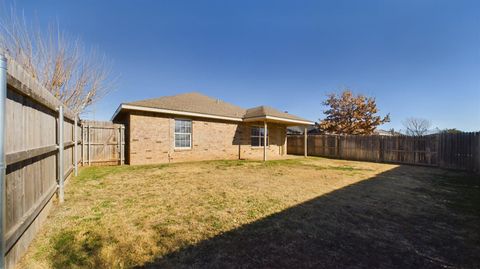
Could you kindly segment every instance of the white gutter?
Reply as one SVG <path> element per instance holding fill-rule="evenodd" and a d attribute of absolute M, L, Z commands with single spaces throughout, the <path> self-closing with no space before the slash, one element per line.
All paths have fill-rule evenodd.
<path fill-rule="evenodd" d="M 114 119 L 121 110 L 126 109 L 140 111 L 160 113 L 178 115 L 186 116 L 199 117 L 217 119 L 235 121 L 241 122 L 242 120 L 243 122 L 242 118 L 229 117 L 224 116 L 220 116 L 208 114 L 191 112 L 172 110 L 166 109 L 154 108 L 138 106 L 123 104 L 121 104 L 117 109 L 111 119 L 112 120 Z"/>
<path fill-rule="evenodd" d="M 269 120 L 285 122 L 296 124 L 305 125 L 313 125 L 314 123 L 315 122 L 299 120 L 285 118 L 272 116 L 258 116 L 260 117 L 257 117 L 247 118 L 243 120 L 246 122 L 261 121 L 267 119 L 265 120 Z"/>
<path fill-rule="evenodd" d="M 241 118 L 230 117 L 213 115 L 209 114 L 190 112 L 174 110 L 157 108 L 145 107 L 125 104 L 121 104 L 116 110 L 114 114 L 111 118 L 111 122 L 122 110 L 130 110 L 150 112 L 169 114 L 176 115 L 198 117 L 216 119 L 233 121 L 240 122 L 244 122 L 261 121 L 268 120 L 284 122 L 295 124 L 304 125 L 313 125 L 315 122 L 308 121 L 298 120 L 279 117 L 271 116 L 264 116 L 248 118 L 245 119 Z"/>

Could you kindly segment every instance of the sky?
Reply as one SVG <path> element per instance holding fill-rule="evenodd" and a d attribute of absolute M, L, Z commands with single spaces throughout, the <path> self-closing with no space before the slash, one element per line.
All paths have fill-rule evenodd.
<path fill-rule="evenodd" d="M 87 46 L 98 47 L 112 63 L 112 72 L 118 77 L 115 89 L 105 98 L 94 106 L 88 118 L 108 121 L 120 103 L 181 93 L 195 91 L 247 108 L 264 104 L 315 121 L 324 118 L 322 102 L 328 93 L 341 91 L 347 87 L 355 92 L 375 97 L 382 116 L 390 112 L 391 122 L 379 127 L 383 129 L 402 129 L 402 121 L 409 117 L 429 118 L 434 127 L 460 129 L 466 131 L 480 130 L 480 1 L 427 0 L 347 1 L 248 1 L 182 1 L 27 1 L 6 1 L 6 6 L 14 3 L 26 16 L 44 27 L 53 22 L 58 22 L 63 30 L 82 39 Z"/>

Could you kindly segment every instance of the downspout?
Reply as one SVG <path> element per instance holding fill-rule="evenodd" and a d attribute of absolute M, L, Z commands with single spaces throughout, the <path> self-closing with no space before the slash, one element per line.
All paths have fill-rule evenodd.
<path fill-rule="evenodd" d="M 6 107 L 7 79 L 7 60 L 4 55 L 0 55 L 0 189 L 0 214 L 1 218 L 0 231 L 0 269 L 5 269 L 5 201 L 6 172 L 5 151 L 4 145 L 5 143 Z"/>

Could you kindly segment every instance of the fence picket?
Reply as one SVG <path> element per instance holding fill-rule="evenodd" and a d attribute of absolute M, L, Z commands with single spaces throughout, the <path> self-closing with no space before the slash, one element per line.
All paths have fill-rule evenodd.
<path fill-rule="evenodd" d="M 6 87 L 7 93 L 6 99 L 1 101 L 6 102 L 5 119 L 6 140 L 4 144 L 6 163 L 5 183 L 6 187 L 5 196 L 5 211 L 2 217 L 5 222 L 5 267 L 12 268 L 16 264 L 40 226 L 41 222 L 48 212 L 47 204 L 51 203 L 53 195 L 57 190 L 57 182 L 59 187 L 59 198 L 62 200 L 63 180 L 67 180 L 73 170 L 73 154 L 74 150 L 73 135 L 71 126 L 74 121 L 73 113 L 69 109 L 65 108 L 62 113 L 55 110 L 63 104 L 46 89 L 27 74 L 22 68 L 9 58 L 8 63 Z M 62 114 L 64 119 L 58 120 Z M 66 169 L 58 169 L 63 165 Z"/>
<path fill-rule="evenodd" d="M 310 135 L 308 139 L 309 143 L 309 147 L 308 151 L 310 156 L 318 156 L 352 160 L 392 163 L 425 165 L 453 169 L 480 172 L 480 132 L 475 133 L 462 133 L 454 134 L 442 133 L 433 135 L 413 137 L 409 136 L 366 136 L 344 135 Z M 303 154 L 303 135 L 290 135 L 287 140 L 287 154 Z"/>
<path fill-rule="evenodd" d="M 119 164 L 123 164 L 124 160 L 123 150 L 124 150 L 124 136 L 125 129 L 123 125 L 110 122 L 100 121 L 83 121 L 82 125 L 87 127 L 88 147 L 88 165 L 106 165 L 110 164 L 114 165 Z"/>

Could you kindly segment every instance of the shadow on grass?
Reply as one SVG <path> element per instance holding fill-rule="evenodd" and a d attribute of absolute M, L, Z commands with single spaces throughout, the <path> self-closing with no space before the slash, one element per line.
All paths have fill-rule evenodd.
<path fill-rule="evenodd" d="M 476 268 L 480 266 L 480 204 L 474 204 L 480 193 L 478 177 L 454 173 L 436 169 L 406 166 L 400 166 L 370 179 L 340 189 L 230 231 L 173 252 L 139 268 L 176 268 L 180 267 L 219 268 L 243 267 L 256 268 L 422 268 L 457 267 Z"/>
<path fill-rule="evenodd" d="M 102 268 L 102 260 L 99 255 L 102 247 L 103 241 L 100 235 L 88 232 L 83 234 L 79 237 L 74 231 L 63 231 L 55 235 L 55 236 L 52 240 L 53 251 L 50 258 L 53 268 L 74 268 L 78 267 L 83 268 Z"/>

